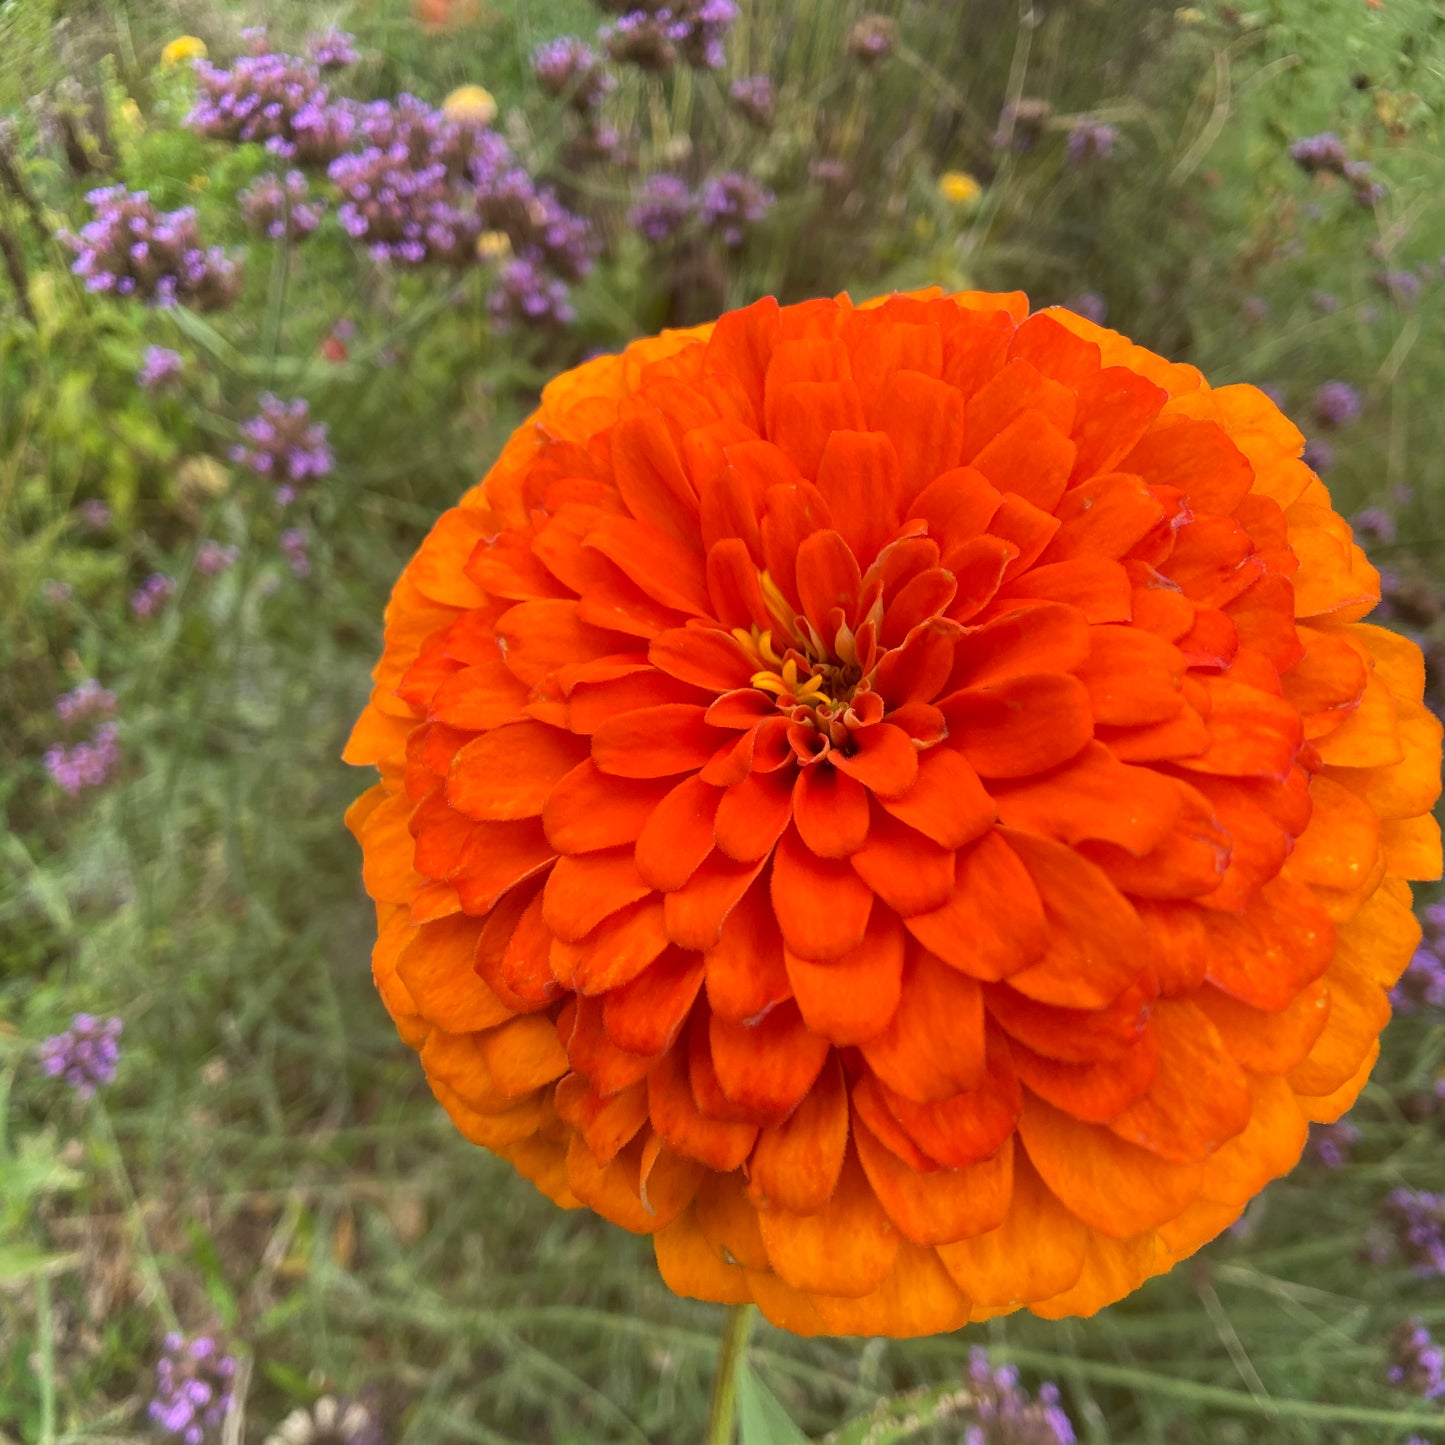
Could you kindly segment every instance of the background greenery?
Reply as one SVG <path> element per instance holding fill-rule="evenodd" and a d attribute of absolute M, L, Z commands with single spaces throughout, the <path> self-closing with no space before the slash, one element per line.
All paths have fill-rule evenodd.
<path fill-rule="evenodd" d="M 238 1440 L 260 1441 L 290 1409 L 326 1390 L 371 1398 L 395 1443 L 694 1441 L 701 1430 L 721 1310 L 673 1299 L 658 1283 L 647 1242 L 553 1207 L 452 1131 L 390 1027 L 368 981 L 372 920 L 340 813 L 365 782 L 337 759 L 368 686 L 387 589 L 434 516 L 485 470 L 545 376 L 595 350 L 774 291 L 784 299 L 932 283 L 1027 289 L 1037 302 L 1101 298 L 1112 326 L 1228 381 L 1270 383 L 1309 433 L 1314 389 L 1333 378 L 1360 389 L 1363 418 L 1331 435 L 1337 505 L 1388 509 L 1397 537 L 1373 549 L 1414 592 L 1402 620 L 1429 644 L 1438 609 L 1443 484 L 1445 7 L 1427 0 L 1286 0 L 1180 8 L 1145 0 L 893 0 L 895 53 L 871 67 L 847 56 L 854 0 L 744 0 L 724 76 L 629 77 L 607 103 L 608 119 L 635 142 L 636 166 L 565 171 L 563 114 L 532 81 L 526 58 L 540 39 L 593 31 L 604 17 L 582 0 L 480 0 L 448 30 L 425 30 L 403 0 L 298 6 L 277 0 L 0 0 L 0 103 L 35 206 L 0 188 L 0 226 L 23 266 L 24 295 L 0 284 L 0 1441 L 142 1441 L 159 1340 L 170 1326 L 222 1332 L 245 1359 L 250 1385 Z M 804 1431 L 821 1436 L 902 1391 L 952 1388 L 973 1343 L 1059 1384 L 1083 1442 L 1445 1441 L 1437 1409 L 1385 1384 L 1388 1331 L 1409 1312 L 1445 1330 L 1439 1288 L 1359 1253 L 1391 1187 L 1445 1188 L 1441 1119 L 1418 1106 L 1445 1054 L 1440 1013 L 1392 1023 L 1380 1068 L 1352 1117 L 1364 1138 L 1343 1170 L 1307 1164 L 1252 1205 L 1242 1229 L 1095 1320 L 1050 1324 L 1019 1316 L 926 1342 L 806 1342 L 763 1328 L 751 1356 L 759 1378 Z M 595 217 L 609 254 L 576 295 L 577 323 L 557 336 L 497 335 L 487 323 L 484 272 L 391 277 L 356 254 L 332 220 L 295 256 L 245 237 L 234 196 L 268 162 L 257 149 L 205 142 L 183 128 L 190 79 L 157 63 L 164 42 L 191 32 L 224 58 L 257 19 L 288 43 L 334 19 L 357 35 L 363 54 L 349 93 L 439 100 L 459 83 L 485 84 L 517 151 Z M 234 311 L 204 320 L 87 297 L 52 233 L 85 220 L 82 193 L 113 178 L 199 211 L 203 230 L 247 256 L 247 289 Z M 291 575 L 268 497 L 226 460 L 238 426 L 266 388 L 304 397 L 330 430 L 337 468 L 308 506 L 312 573 Z M 641 174 L 667 168 L 746 168 L 779 198 L 739 252 L 698 236 L 654 260 L 624 219 Z M 44 772 L 57 695 L 91 675 L 118 693 L 123 763 L 110 785 L 67 797 Z M 34 1047 L 79 1009 L 126 1020 L 119 1081 L 85 1108 L 35 1066 Z M 1375 208 L 1290 163 L 1289 141 L 1331 127 L 1390 184 Z M 762 70 L 778 81 L 779 116 L 762 132 L 727 111 L 726 80 Z M 930 1424 L 926 1392 L 874 1423 L 868 1439 L 958 1439 L 958 1425 Z M 1039 141 L 1026 155 L 991 143 L 1002 108 L 1020 99 L 1048 102 Z M 151 396 L 134 379 L 149 343 L 186 354 L 183 389 Z M 1070 166 L 1064 137 L 1085 113 L 1117 128 L 1113 157 Z M 175 577 L 176 596 L 150 620 L 133 618 L 126 598 L 155 569 Z M 52 117 L 68 108 L 93 146 L 86 175 L 66 156 Z M 204 538 L 238 546 L 235 568 L 208 579 L 194 565 Z M 977 203 L 953 204 L 937 188 L 947 170 L 978 178 Z M 320 351 L 340 320 L 357 328 L 344 361 Z M 1421 281 L 1413 303 L 1380 280 L 1407 268 Z M 81 521 L 88 499 L 111 509 L 100 530 Z M 820 158 L 843 166 L 842 182 L 817 180 Z M 753 1442 L 788 1438 L 754 1417 Z"/>

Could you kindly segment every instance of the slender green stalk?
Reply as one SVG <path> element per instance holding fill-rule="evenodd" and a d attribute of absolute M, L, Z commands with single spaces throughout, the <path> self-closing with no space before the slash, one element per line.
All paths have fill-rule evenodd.
<path fill-rule="evenodd" d="M 707 1425 L 702 1445 L 732 1445 L 738 1375 L 756 1316 L 756 1306 L 751 1303 L 731 1305 L 720 1344 Z"/>
<path fill-rule="evenodd" d="M 53 1445 L 56 1433 L 55 1348 L 51 1285 L 49 1275 L 41 1271 L 35 1281 L 39 1366 L 40 1409 L 39 1445 Z"/>

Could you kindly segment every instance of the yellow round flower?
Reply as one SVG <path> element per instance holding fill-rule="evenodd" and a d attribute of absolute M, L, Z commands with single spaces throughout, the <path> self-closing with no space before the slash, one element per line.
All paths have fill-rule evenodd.
<path fill-rule="evenodd" d="M 477 123 L 483 125 L 490 125 L 497 115 L 497 104 L 490 92 L 478 85 L 466 85 L 453 90 L 445 99 L 442 106 L 443 113 L 451 120 Z"/>
<path fill-rule="evenodd" d="M 982 186 L 976 178 L 965 172 L 953 170 L 943 173 L 939 178 L 937 188 L 940 196 L 952 206 L 965 206 L 977 201 L 982 192 Z"/>
<path fill-rule="evenodd" d="M 160 54 L 163 65 L 174 66 L 188 61 L 207 58 L 208 49 L 204 41 L 195 36 L 184 35 L 174 39 L 165 46 Z"/>
<path fill-rule="evenodd" d="M 504 259 L 511 254 L 512 248 L 511 242 L 506 232 L 497 230 L 490 230 L 482 232 L 477 241 L 476 251 L 479 258 L 484 261 L 491 261 Z"/>

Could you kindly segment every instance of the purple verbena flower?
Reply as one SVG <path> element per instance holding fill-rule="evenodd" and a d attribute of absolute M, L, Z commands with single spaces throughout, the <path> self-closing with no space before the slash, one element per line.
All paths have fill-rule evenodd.
<path fill-rule="evenodd" d="M 1065 145 L 1065 159 L 1068 166 L 1077 167 L 1108 159 L 1112 155 L 1118 134 L 1114 126 L 1083 116 L 1069 131 Z"/>
<path fill-rule="evenodd" d="M 92 678 L 85 680 L 72 690 L 59 696 L 55 701 L 54 710 L 60 720 L 67 723 L 83 722 L 98 716 L 108 717 L 115 712 L 117 701 L 115 694 Z"/>
<path fill-rule="evenodd" d="M 565 284 L 542 269 L 539 256 L 523 254 L 505 263 L 500 269 L 488 304 L 497 330 L 506 331 L 521 327 L 529 328 L 565 326 L 575 319 Z"/>
<path fill-rule="evenodd" d="M 968 1398 L 963 1404 L 962 1417 L 968 1421 L 963 1434 L 963 1445 L 1075 1445 L 1076 1438 L 1070 1419 L 1063 1409 L 1057 1387 L 1051 1383 L 1041 1384 L 1035 1400 L 1019 1382 L 1017 1370 L 1010 1365 L 991 1366 L 986 1349 L 975 1347 L 970 1352 L 967 1370 Z"/>
<path fill-rule="evenodd" d="M 123 1029 L 122 1019 L 115 1017 L 102 1021 L 87 1013 L 79 1013 L 72 1018 L 69 1029 L 48 1038 L 40 1045 L 37 1055 L 43 1072 L 50 1077 L 63 1079 L 82 1100 L 90 1099 L 99 1088 L 109 1085 L 115 1078 L 119 1056 L 119 1039 Z"/>
<path fill-rule="evenodd" d="M 705 229 L 717 229 L 726 247 L 735 249 L 741 246 L 747 234 L 747 228 L 761 221 L 776 201 L 773 193 L 748 176 L 738 172 L 724 172 L 706 181 L 696 201 L 697 216 Z"/>
<path fill-rule="evenodd" d="M 197 552 L 195 566 L 198 572 L 206 576 L 214 576 L 224 572 L 234 565 L 239 556 L 239 549 L 235 544 L 223 545 L 211 539 L 205 539 L 201 544 Z"/>
<path fill-rule="evenodd" d="M 90 531 L 101 532 L 110 526 L 112 519 L 111 509 L 107 503 L 100 499 L 93 498 L 85 501 L 80 508 L 82 522 Z"/>
<path fill-rule="evenodd" d="M 1389 1383 L 1418 1395 L 1427 1400 L 1435 1400 L 1445 1394 L 1445 1351 L 1435 1341 L 1420 1319 L 1412 1317 L 1395 1328 L 1390 1337 L 1391 1361 L 1386 1374 Z"/>
<path fill-rule="evenodd" d="M 627 9 L 615 23 L 599 30 L 599 39 L 612 60 L 655 72 L 668 71 L 680 57 L 693 68 L 715 70 L 725 64 L 724 40 L 738 13 L 734 0 L 670 0 L 666 5 L 646 4 Z"/>
<path fill-rule="evenodd" d="M 164 308 L 181 302 L 199 309 L 215 309 L 233 302 L 239 289 L 239 271 L 220 248 L 205 248 L 201 243 L 192 207 L 163 213 L 151 203 L 146 192 L 128 192 L 122 185 L 93 190 L 86 196 L 95 217 L 76 235 L 63 231 L 59 237 L 77 254 L 71 270 L 83 279 L 87 290 L 136 300 Z"/>
<path fill-rule="evenodd" d="M 1309 1141 L 1309 1153 L 1314 1160 L 1329 1169 L 1334 1170 L 1349 1162 L 1354 1147 L 1359 1143 L 1362 1136 L 1357 1128 L 1344 1119 L 1328 1124 L 1316 1124 L 1311 1127 Z"/>
<path fill-rule="evenodd" d="M 1420 1277 L 1445 1276 L 1445 1194 L 1400 1188 L 1391 1192 L 1380 1207 L 1381 1216 L 1393 1228 L 1397 1249 Z"/>
<path fill-rule="evenodd" d="M 686 182 L 676 175 L 662 172 L 648 176 L 637 198 L 627 215 L 629 225 L 641 233 L 644 239 L 654 246 L 663 244 L 678 232 L 690 217 L 693 206 L 692 193 Z"/>
<path fill-rule="evenodd" d="M 1396 268 L 1380 272 L 1373 279 L 1375 286 L 1402 307 L 1412 307 L 1418 300 L 1422 289 L 1420 277 L 1415 271 Z"/>
<path fill-rule="evenodd" d="M 153 572 L 139 588 L 130 596 L 130 607 L 133 615 L 139 619 L 148 618 L 162 606 L 175 592 L 175 583 L 168 575 L 158 572 Z"/>
<path fill-rule="evenodd" d="M 536 46 L 531 57 L 533 72 L 544 91 L 555 98 L 566 98 L 574 109 L 585 114 L 595 110 L 605 96 L 616 84 L 614 77 L 606 71 L 596 53 L 579 38 L 563 36 Z"/>
<path fill-rule="evenodd" d="M 291 528 L 282 532 L 279 541 L 280 548 L 290 570 L 295 577 L 303 578 L 309 575 L 312 569 L 309 553 L 310 538 L 307 532 L 302 529 Z"/>
<path fill-rule="evenodd" d="M 203 1334 L 188 1340 L 175 1332 L 165 1337 L 164 1352 L 156 1366 L 156 1393 L 148 1407 L 148 1416 L 166 1433 L 179 1438 L 186 1445 L 200 1445 L 216 1439 L 232 1407 L 232 1387 L 237 1367 L 234 1357 L 223 1352 L 215 1338 Z"/>
<path fill-rule="evenodd" d="M 148 345 L 143 354 L 142 365 L 136 374 L 137 384 L 147 391 L 158 390 L 179 374 L 185 365 L 182 356 L 174 350 L 156 345 Z"/>
<path fill-rule="evenodd" d="M 1391 991 L 1390 996 L 1392 1007 L 1396 1013 L 1406 1014 L 1435 1009 L 1445 1009 L 1445 960 L 1441 956 L 1439 943 L 1422 942 L 1413 955 L 1404 972 Z"/>
<path fill-rule="evenodd" d="M 302 172 L 292 169 L 284 177 L 271 173 L 262 176 L 238 196 L 243 218 L 251 229 L 273 240 L 287 238 L 298 240 L 310 235 L 319 225 L 326 201 L 311 198 L 306 178 Z"/>
<path fill-rule="evenodd" d="M 1349 157 L 1338 135 L 1332 132 L 1325 132 L 1316 135 L 1303 137 L 1293 142 L 1289 149 L 1289 156 L 1308 173 L 1330 172 L 1343 175 Z"/>
<path fill-rule="evenodd" d="M 1352 160 L 1345 163 L 1340 173 L 1351 183 L 1355 201 L 1363 207 L 1372 208 L 1388 196 L 1389 190 L 1387 183 L 1375 176 L 1372 165 L 1366 161 Z"/>
<path fill-rule="evenodd" d="M 846 48 L 848 54 L 869 66 L 874 65 L 891 55 L 897 43 L 897 22 L 888 16 L 870 13 L 863 16 L 852 26 L 847 37 Z"/>
<path fill-rule="evenodd" d="M 754 125 L 762 129 L 770 128 L 776 116 L 776 89 L 772 78 L 765 74 L 757 74 L 736 80 L 729 88 L 729 99 L 734 108 Z"/>
<path fill-rule="evenodd" d="M 1316 438 L 1310 438 L 1306 443 L 1301 455 L 1301 460 L 1312 470 L 1319 475 L 1323 476 L 1333 469 L 1335 462 L 1334 450 L 1329 442 Z"/>
<path fill-rule="evenodd" d="M 1313 403 L 1314 415 L 1322 424 L 1335 427 L 1351 424 L 1360 418 L 1363 408 L 1359 392 L 1347 382 L 1332 379 L 1320 386 L 1316 392 Z"/>
<path fill-rule="evenodd" d="M 306 400 L 298 398 L 285 402 L 268 393 L 262 395 L 260 413 L 243 423 L 241 430 L 245 441 L 231 449 L 231 459 L 256 474 L 278 484 L 278 499 L 284 503 L 293 499 L 297 490 L 313 485 L 332 470 L 334 458 L 328 440 L 326 424 L 313 421 Z"/>
<path fill-rule="evenodd" d="M 1389 544 L 1396 540 L 1397 532 L 1395 519 L 1391 513 L 1381 507 L 1370 507 L 1359 510 L 1350 520 L 1353 530 L 1357 538 Z"/>
<path fill-rule="evenodd" d="M 311 59 L 320 71 L 343 69 L 357 63 L 361 57 L 355 43 L 355 37 L 333 26 L 324 33 L 311 37 L 308 42 L 308 51 Z"/>

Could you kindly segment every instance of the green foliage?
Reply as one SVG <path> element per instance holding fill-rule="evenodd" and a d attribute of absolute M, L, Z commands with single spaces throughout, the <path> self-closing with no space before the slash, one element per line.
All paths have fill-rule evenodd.
<path fill-rule="evenodd" d="M 744 4 L 724 75 L 626 76 L 606 107 L 638 167 L 569 168 L 570 119 L 532 83 L 526 57 L 538 41 L 599 23 L 592 5 L 492 0 L 455 31 L 425 32 L 407 5 L 0 0 L 0 118 L 11 122 L 30 200 L 0 184 L 0 231 L 23 266 L 23 300 L 0 273 L 0 948 L 0 1442 L 136 1439 L 161 1335 L 222 1327 L 251 1357 L 250 1440 L 319 1393 L 371 1391 L 396 1443 L 691 1441 L 701 1432 L 721 1312 L 666 1293 L 645 1242 L 547 1204 L 446 1124 L 373 996 L 366 963 L 374 929 L 340 817 L 362 784 L 338 757 L 369 686 L 387 590 L 435 516 L 485 471 L 547 376 L 596 349 L 754 299 L 921 285 L 1025 287 L 1041 302 L 1100 294 L 1113 325 L 1224 380 L 1274 381 L 1307 431 L 1314 388 L 1335 377 L 1361 389 L 1364 419 L 1334 434 L 1340 504 L 1389 503 L 1400 530 L 1379 556 L 1439 590 L 1442 348 L 1445 18 L 1429 0 L 1270 0 L 1250 9 L 1093 0 L 1058 5 L 890 3 L 900 39 L 891 59 L 865 68 L 845 53 L 860 8 L 844 0 Z M 1407 1309 L 1445 1330 L 1445 1308 L 1401 1267 L 1366 1268 L 1356 1249 L 1390 1187 L 1444 1188 L 1439 1122 L 1414 1117 L 1445 1057 L 1438 1016 L 1393 1024 L 1380 1071 L 1354 1116 L 1365 1136 L 1354 1163 L 1327 1180 L 1309 1165 L 1251 1207 L 1244 1229 L 1092 1322 L 1000 1319 L 936 1341 L 807 1341 L 762 1328 L 739 1383 L 743 1444 L 958 1439 L 957 1392 L 972 1344 L 1059 1384 L 1085 1443 L 1394 1442 L 1440 1415 L 1384 1384 L 1384 1337 Z M 242 25 L 260 18 L 289 41 L 334 19 L 353 28 L 365 53 L 346 85 L 360 98 L 486 84 L 517 152 L 598 226 L 607 248 L 566 333 L 499 335 L 487 317 L 488 272 L 397 274 L 370 263 L 330 216 L 306 243 L 283 247 L 245 234 L 235 197 L 274 162 L 257 148 L 205 142 L 184 127 L 192 79 L 157 63 L 162 44 L 183 29 L 234 56 Z M 197 213 L 202 234 L 244 260 L 244 291 L 227 313 L 147 310 L 86 294 L 53 232 L 85 222 L 84 191 L 114 179 Z M 655 253 L 626 221 L 640 175 L 668 167 L 696 184 L 722 168 L 741 168 L 777 193 L 776 208 L 735 250 L 698 231 Z M 304 398 L 329 429 L 337 467 L 294 514 L 230 455 L 264 391 Z M 67 797 L 44 772 L 58 694 L 93 675 L 118 694 L 123 760 L 110 785 Z M 79 1009 L 126 1017 L 120 1079 L 86 1112 L 38 1073 L 32 1049 Z M 1391 187 L 1374 207 L 1289 162 L 1291 140 L 1331 126 Z M 727 81 L 764 70 L 778 80 L 778 117 L 760 131 L 726 105 Z M 1064 138 L 1084 115 L 1117 128 L 1114 157 L 1071 167 Z M 145 392 L 135 380 L 150 345 L 179 350 L 186 368 L 170 390 Z M 1043 102 L 1028 151 L 993 143 L 1005 106 Z M 156 570 L 177 590 L 149 619 L 133 617 L 129 597 Z M 1435 264 L 1413 305 L 1379 288 L 1381 273 Z M 310 575 L 295 576 L 280 541 L 298 523 L 311 532 Z M 67 105 L 97 172 L 80 173 L 54 118 Z M 937 183 L 950 170 L 977 178 L 977 201 L 949 200 Z M 235 566 L 211 576 L 200 565 L 206 542 L 237 547 Z M 110 520 L 87 525 L 84 503 L 105 502 Z"/>

